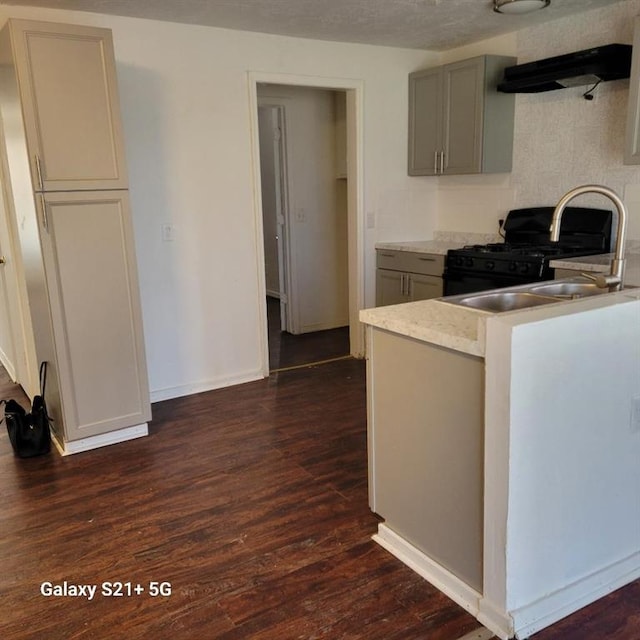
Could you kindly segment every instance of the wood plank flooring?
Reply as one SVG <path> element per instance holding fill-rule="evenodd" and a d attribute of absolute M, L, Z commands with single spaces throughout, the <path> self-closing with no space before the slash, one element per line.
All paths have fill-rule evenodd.
<path fill-rule="evenodd" d="M 3 424 L 0 437 L 0 639 L 5 640 L 143 639 L 264 640 L 360 639 L 375 640 L 455 640 L 480 627 L 472 617 L 369 539 L 378 523 L 367 507 L 364 363 L 350 359 L 271 375 L 270 379 L 155 404 L 149 437 L 65 458 L 56 454 L 22 461 L 13 457 Z M 534 637 L 538 640 L 639 640 L 640 583 L 635 583 Z M 90 601 L 83 597 L 45 597 L 39 587 L 44 582 L 97 585 L 97 595 Z M 144 586 L 144 594 L 109 598 L 100 594 L 102 583 L 119 581 Z M 172 595 L 151 597 L 150 581 L 170 582 Z M 17 397 L 18 391 L 0 370 L 0 397 Z"/>
<path fill-rule="evenodd" d="M 279 300 L 267 296 L 268 339 L 269 343 L 269 363 L 270 371 L 302 365 L 325 360 L 348 356 L 350 352 L 349 335 L 349 326 L 297 335 L 280 331 L 280 305 Z"/>

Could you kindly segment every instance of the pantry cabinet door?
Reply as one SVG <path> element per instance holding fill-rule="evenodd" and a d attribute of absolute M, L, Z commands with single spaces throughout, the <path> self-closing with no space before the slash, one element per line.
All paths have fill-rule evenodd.
<path fill-rule="evenodd" d="M 111 30 L 97 28 L 20 20 L 10 20 L 16 70 L 21 95 L 33 182 L 37 191 L 87 190 L 127 188 L 127 180 Z"/>
<path fill-rule="evenodd" d="M 38 196 L 41 240 L 57 360 L 66 441 L 70 441 L 144 423 L 150 419 L 150 407 L 134 249 L 127 193 L 115 191 L 86 193 L 60 193 Z"/>

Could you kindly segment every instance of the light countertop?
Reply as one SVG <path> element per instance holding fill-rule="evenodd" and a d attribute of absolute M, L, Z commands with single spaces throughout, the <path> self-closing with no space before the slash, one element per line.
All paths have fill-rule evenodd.
<path fill-rule="evenodd" d="M 382 250 L 391 250 L 446 255 L 448 250 L 462 247 L 471 244 L 484 244 L 492 242 L 501 242 L 502 238 L 495 234 L 488 234 L 436 231 L 432 240 L 405 241 L 393 242 L 382 242 L 376 243 L 375 248 Z"/>
<path fill-rule="evenodd" d="M 559 300 L 555 303 L 506 312 L 496 313 L 453 304 L 442 298 L 360 310 L 360 321 L 367 325 L 426 342 L 476 356 L 485 357 L 485 338 L 487 321 L 494 317 L 518 316 L 513 321 L 524 322 L 537 322 L 548 318 L 582 312 L 590 309 L 623 303 L 640 298 L 640 289 L 630 289 L 619 292 L 605 293 L 573 300 Z"/>
<path fill-rule="evenodd" d="M 413 338 L 473 355 L 484 356 L 484 323 L 488 313 L 483 311 L 450 304 L 437 299 L 433 299 L 367 309 L 360 311 L 360 321 L 365 324 Z"/>
<path fill-rule="evenodd" d="M 377 243 L 375 246 L 376 250 L 384 250 L 401 251 L 440 255 L 446 255 L 449 249 L 456 248 L 462 246 L 460 243 L 454 243 L 443 241 L 430 240 L 428 241 L 416 241 Z"/>

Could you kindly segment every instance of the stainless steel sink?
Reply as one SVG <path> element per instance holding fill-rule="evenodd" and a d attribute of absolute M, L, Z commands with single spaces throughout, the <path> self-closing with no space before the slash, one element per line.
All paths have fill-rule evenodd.
<path fill-rule="evenodd" d="M 505 292 L 494 292 L 482 294 L 473 294 L 465 296 L 455 296 L 445 301 L 454 303 L 460 305 L 493 312 L 501 312 L 521 309 L 553 303 L 560 302 L 557 298 L 518 291 Z"/>
<path fill-rule="evenodd" d="M 564 298 L 575 298 L 594 295 L 598 295 L 610 291 L 606 288 L 600 288 L 593 282 L 566 282 L 558 281 L 530 287 L 529 291 L 533 293 L 544 295 L 556 296 Z"/>
<path fill-rule="evenodd" d="M 582 275 L 562 280 L 526 284 L 515 287 L 476 293 L 461 294 L 442 298 L 444 302 L 468 307 L 489 312 L 505 312 L 533 307 L 591 296 L 609 293 L 609 287 L 602 288 Z"/>

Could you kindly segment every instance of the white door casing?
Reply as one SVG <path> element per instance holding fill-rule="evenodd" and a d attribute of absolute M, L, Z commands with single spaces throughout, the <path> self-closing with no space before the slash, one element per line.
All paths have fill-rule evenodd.
<path fill-rule="evenodd" d="M 363 82 L 358 80 L 253 72 L 248 72 L 253 164 L 256 183 L 254 190 L 254 211 L 257 261 L 258 309 L 262 316 L 262 346 L 263 374 L 268 376 L 268 349 L 266 312 L 264 301 L 266 294 L 264 275 L 264 256 L 261 195 L 259 181 L 258 95 L 258 84 L 262 83 L 310 87 L 346 91 L 347 203 L 348 271 L 350 350 L 355 357 L 363 357 L 365 350 L 363 328 L 359 321 L 358 314 L 364 303 L 364 241 L 362 158 L 362 122 Z"/>

